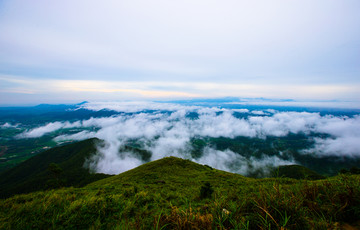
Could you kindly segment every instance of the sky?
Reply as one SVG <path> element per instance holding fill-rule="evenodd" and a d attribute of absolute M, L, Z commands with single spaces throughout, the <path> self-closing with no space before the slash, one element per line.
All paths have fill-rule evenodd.
<path fill-rule="evenodd" d="M 331 101 L 350 102 L 360 109 L 360 0 L 272 0 L 243 1 L 239 0 L 187 0 L 181 1 L 159 0 L 148 1 L 144 0 L 119 1 L 73 0 L 52 1 L 38 0 L 0 0 L 0 105 L 18 105 L 46 103 L 65 103 L 85 101 L 138 100 L 166 100 L 190 98 L 240 97 L 253 98 L 259 97 L 279 99 L 287 98 L 306 101 Z"/>

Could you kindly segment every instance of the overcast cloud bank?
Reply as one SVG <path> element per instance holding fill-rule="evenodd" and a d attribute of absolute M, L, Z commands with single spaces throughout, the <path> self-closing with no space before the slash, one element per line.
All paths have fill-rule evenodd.
<path fill-rule="evenodd" d="M 0 104 L 61 103 L 65 101 L 130 99 L 155 100 L 182 99 L 198 97 L 221 97 L 225 96 L 282 98 L 354 101 L 345 106 L 359 107 L 360 70 L 359 66 L 360 16 L 359 12 L 360 2 L 356 0 L 296 0 L 292 1 L 276 0 L 240 1 L 236 0 L 220 1 L 199 0 L 195 1 L 135 0 L 131 1 L 65 0 L 49 3 L 45 0 L 30 1 L 13 0 L 0 2 Z"/>

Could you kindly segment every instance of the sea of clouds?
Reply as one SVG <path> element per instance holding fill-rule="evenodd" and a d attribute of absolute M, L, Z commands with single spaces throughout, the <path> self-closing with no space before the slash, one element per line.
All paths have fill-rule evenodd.
<path fill-rule="evenodd" d="M 93 118 L 71 122 L 67 121 L 61 122 L 53 122 L 25 131 L 17 136 L 17 138 L 36 138 L 63 129 L 84 128 L 75 133 L 55 136 L 55 141 L 59 142 L 71 140 L 82 140 L 95 137 L 104 141 L 97 146 L 97 153 L 92 158 L 87 160 L 87 164 L 93 171 L 109 174 L 117 174 L 145 163 L 134 153 L 127 151 L 120 151 L 128 142 L 136 140 L 144 150 L 151 152 L 151 161 L 168 156 L 175 156 L 192 160 L 199 163 L 208 165 L 218 169 L 243 174 L 247 174 L 255 170 L 276 166 L 297 163 L 292 159 L 283 159 L 279 156 L 268 156 L 264 154 L 261 158 L 245 157 L 228 149 L 221 151 L 210 146 L 204 147 L 201 157 L 193 158 L 191 154 L 192 146 L 190 141 L 194 138 L 219 137 L 234 138 L 239 136 L 253 138 L 266 138 L 270 136 L 282 137 L 291 133 L 296 134 L 310 134 L 319 133 L 326 137 L 311 137 L 315 143 L 312 148 L 302 150 L 302 154 L 312 154 L 318 157 L 327 156 L 342 156 L 360 158 L 360 116 L 358 115 L 352 117 L 328 115 L 322 116 L 318 113 L 300 112 L 281 112 L 273 110 L 253 111 L 246 109 L 227 109 L 214 107 L 190 106 L 167 103 L 145 102 L 113 102 L 101 103 L 85 103 L 79 108 L 93 111 L 110 110 L 121 113 L 108 117 Z M 197 116 L 188 116 L 195 112 Z"/>

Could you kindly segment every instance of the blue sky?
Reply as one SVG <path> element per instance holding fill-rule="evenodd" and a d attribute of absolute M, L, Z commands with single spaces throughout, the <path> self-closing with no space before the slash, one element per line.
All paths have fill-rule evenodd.
<path fill-rule="evenodd" d="M 2 0 L 0 4 L 0 104 L 26 104 L 72 102 L 88 100 L 168 100 L 181 98 L 234 96 L 239 97 L 291 98 L 298 100 L 327 100 L 350 101 L 360 108 L 360 0 L 296 0 L 216 1 L 210 0 L 186 1 L 145 0 L 117 1 L 71 0 L 53 1 Z"/>

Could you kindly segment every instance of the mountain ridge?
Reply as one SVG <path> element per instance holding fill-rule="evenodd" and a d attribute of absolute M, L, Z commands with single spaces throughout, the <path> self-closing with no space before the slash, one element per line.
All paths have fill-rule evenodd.
<path fill-rule="evenodd" d="M 76 187 L 83 186 L 95 180 L 109 177 L 109 175 L 101 174 L 94 174 L 89 172 L 89 170 L 83 167 L 86 159 L 96 153 L 95 143 L 100 140 L 94 138 L 62 146 L 55 147 L 45 151 L 4 172 L 0 173 L 0 197 L 5 198 L 14 194 L 25 193 L 41 190 L 49 189 L 64 186 L 74 186 Z"/>

